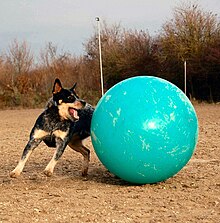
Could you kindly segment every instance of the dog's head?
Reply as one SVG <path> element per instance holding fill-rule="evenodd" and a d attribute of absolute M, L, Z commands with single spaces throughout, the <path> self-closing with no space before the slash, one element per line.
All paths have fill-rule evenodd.
<path fill-rule="evenodd" d="M 59 79 L 56 79 L 54 83 L 53 89 L 52 94 L 53 92 L 53 99 L 56 104 L 58 107 L 60 116 L 64 119 L 69 119 L 73 121 L 79 119 L 77 112 L 77 109 L 82 106 L 83 106 L 84 102 L 79 99 L 75 91 L 76 84 L 76 82 L 72 88 L 68 89 L 63 88 L 61 83 Z"/>

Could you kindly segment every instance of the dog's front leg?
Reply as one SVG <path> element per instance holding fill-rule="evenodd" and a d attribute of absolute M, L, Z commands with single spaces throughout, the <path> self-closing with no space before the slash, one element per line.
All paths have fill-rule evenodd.
<path fill-rule="evenodd" d="M 66 141 L 59 138 L 56 141 L 57 148 L 52 158 L 46 167 L 44 171 L 44 174 L 48 176 L 48 177 L 52 176 L 55 166 L 59 159 L 62 155 L 67 145 L 67 142 Z"/>
<path fill-rule="evenodd" d="M 42 140 L 40 139 L 31 138 L 28 142 L 24 149 L 20 160 L 18 164 L 14 170 L 10 173 L 10 177 L 13 177 L 14 178 L 20 175 L 23 170 L 24 167 L 29 157 L 33 151 L 39 144 Z"/>

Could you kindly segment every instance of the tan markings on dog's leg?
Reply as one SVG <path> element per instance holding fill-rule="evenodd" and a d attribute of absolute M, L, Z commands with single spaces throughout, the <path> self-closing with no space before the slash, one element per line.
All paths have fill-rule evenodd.
<path fill-rule="evenodd" d="M 82 143 L 85 147 L 85 145 L 89 144 L 89 143 L 91 140 L 91 136 L 88 137 L 82 140 Z M 87 146 L 86 145 L 86 147 L 87 147 Z"/>
<path fill-rule="evenodd" d="M 84 144 L 87 139 L 86 137 L 86 139 L 82 141 L 77 135 L 74 135 L 68 145 L 74 150 L 82 154 L 84 159 L 83 165 L 82 176 L 86 176 L 88 172 L 90 157 L 90 152 L 89 150 Z"/>
<path fill-rule="evenodd" d="M 52 159 L 50 161 L 46 167 L 44 171 L 44 174 L 48 176 L 48 177 L 52 176 L 54 169 L 55 166 L 57 162 L 57 160 L 55 160 L 56 152 L 55 152 Z"/>
<path fill-rule="evenodd" d="M 90 159 L 89 157 L 90 151 L 84 146 L 81 147 L 86 151 L 86 155 L 82 155 L 84 156 L 83 168 L 82 172 L 82 176 L 85 176 L 83 177 L 87 176 L 89 167 L 89 163 Z"/>
<path fill-rule="evenodd" d="M 66 132 L 59 130 L 57 130 L 52 133 L 57 137 L 62 139 L 63 141 L 66 136 L 67 136 L 67 132 Z"/>
<path fill-rule="evenodd" d="M 83 169 L 82 176 L 87 176 L 88 172 L 90 157 L 90 150 L 84 145 L 88 143 L 87 142 L 90 137 L 87 138 L 83 140 L 82 141 L 82 147 L 84 151 L 83 154 L 84 158 Z"/>
<path fill-rule="evenodd" d="M 38 130 L 35 130 L 33 136 L 35 139 L 39 139 L 44 137 L 48 135 L 49 133 L 43 130 L 40 129 L 36 129 Z"/>
<path fill-rule="evenodd" d="M 23 170 L 25 164 L 30 156 L 32 152 L 32 150 L 30 150 L 27 154 L 24 160 L 21 159 L 15 169 L 10 173 L 10 177 L 14 177 L 14 178 L 20 175 Z"/>

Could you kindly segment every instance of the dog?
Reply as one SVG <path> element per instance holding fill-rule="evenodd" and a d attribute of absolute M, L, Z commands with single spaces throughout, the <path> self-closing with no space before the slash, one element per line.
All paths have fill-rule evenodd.
<path fill-rule="evenodd" d="M 48 176 L 52 176 L 55 166 L 59 159 L 62 155 L 67 145 L 68 145 L 74 150 L 82 154 L 84 158 L 83 170 L 82 171 L 82 176 L 86 176 L 88 171 L 88 167 L 90 158 L 90 151 L 84 144 L 84 140 L 90 136 L 90 129 L 92 116 L 94 108 L 78 97 L 74 89 L 76 84 L 70 89 L 63 88 L 61 83 L 59 79 L 56 79 L 54 83 L 53 90 L 53 99 L 48 103 L 46 108 L 39 116 L 36 121 L 34 126 L 31 131 L 30 138 L 23 151 L 21 158 L 18 163 L 14 170 L 10 173 L 10 177 L 18 177 L 21 173 L 28 159 L 35 148 L 43 141 L 49 147 L 56 147 L 56 150 L 52 158 L 44 170 L 44 174 Z"/>

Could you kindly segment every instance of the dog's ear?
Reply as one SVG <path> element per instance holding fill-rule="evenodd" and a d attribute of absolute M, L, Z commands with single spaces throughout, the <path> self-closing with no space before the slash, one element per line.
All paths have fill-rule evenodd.
<path fill-rule="evenodd" d="M 79 97 L 76 92 L 75 89 L 77 85 L 77 81 L 73 86 L 74 87 L 70 88 L 70 90 L 78 99 Z"/>
<path fill-rule="evenodd" d="M 62 85 L 59 79 L 58 78 L 56 79 L 55 80 L 52 93 L 55 94 L 61 91 L 62 87 Z"/>
<path fill-rule="evenodd" d="M 77 81 L 70 90 L 71 91 L 73 91 L 77 85 Z"/>

